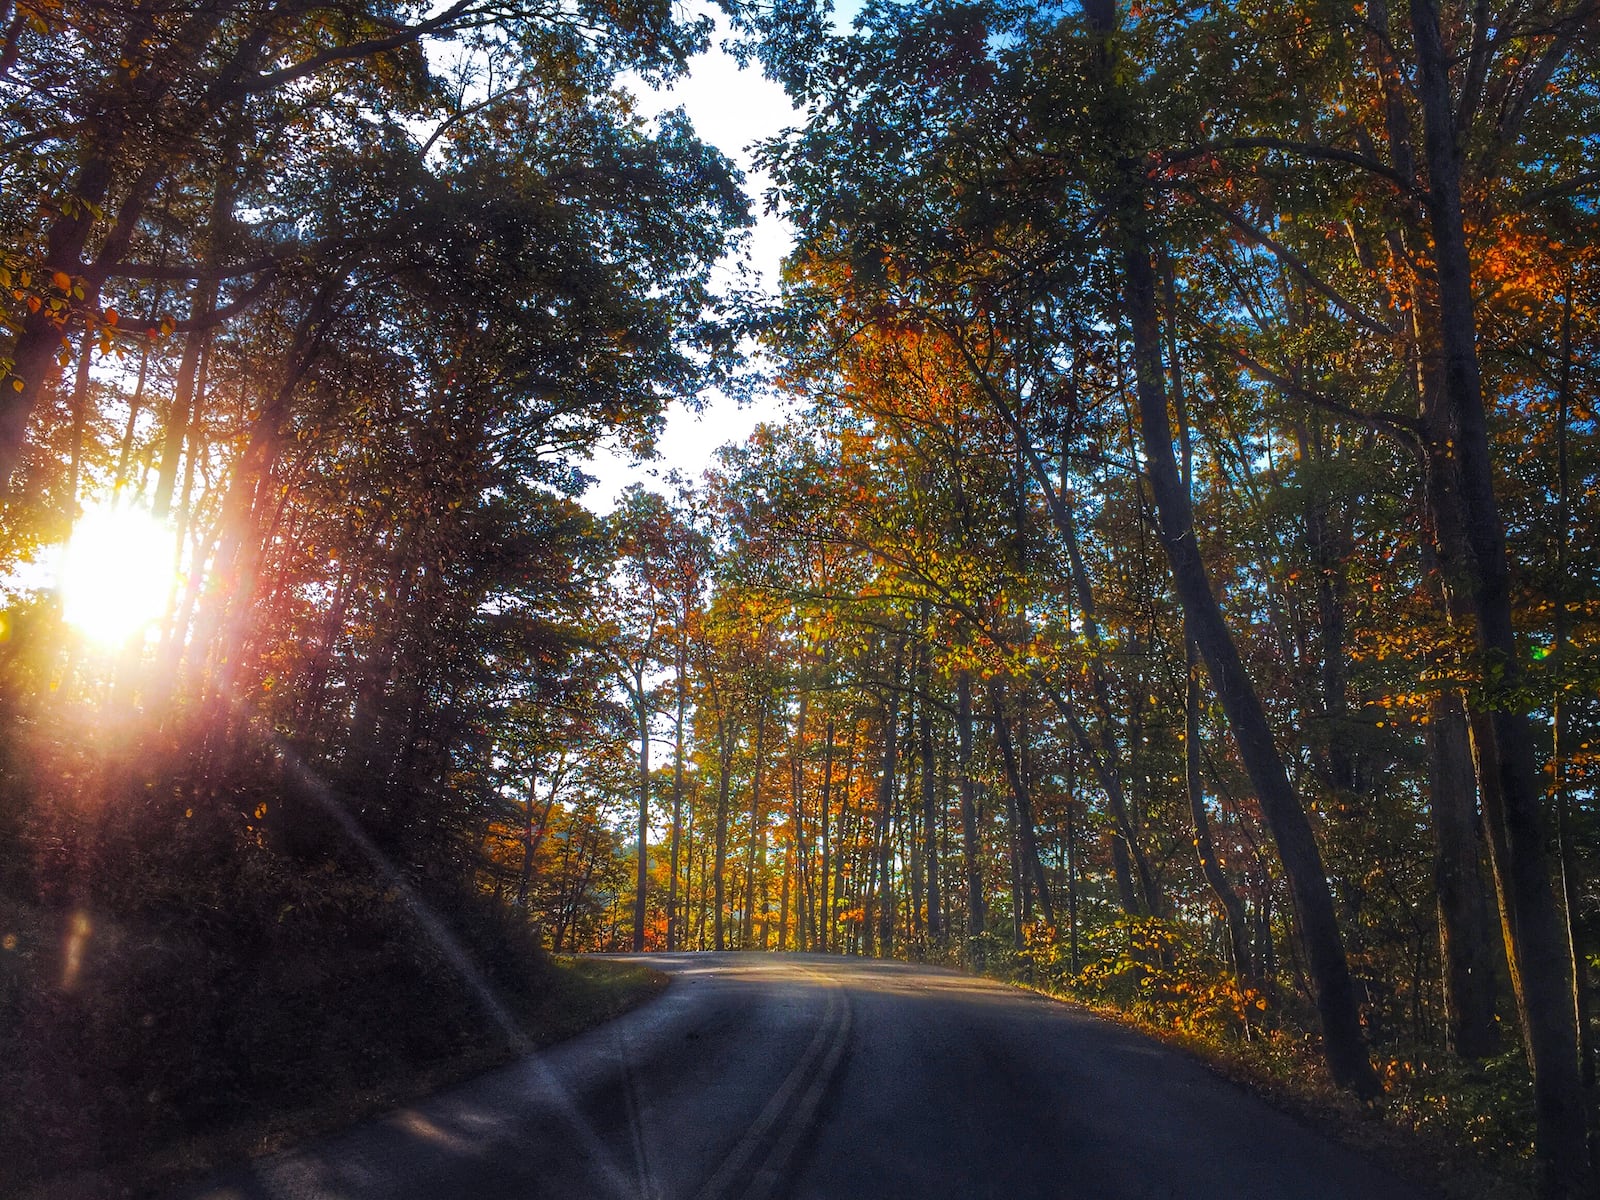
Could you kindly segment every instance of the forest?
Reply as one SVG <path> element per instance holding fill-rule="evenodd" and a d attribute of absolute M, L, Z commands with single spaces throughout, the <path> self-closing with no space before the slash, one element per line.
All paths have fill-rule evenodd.
<path fill-rule="evenodd" d="M 292 1104 L 304 1085 L 275 1060 L 287 1041 L 379 1071 L 448 1055 L 495 1022 L 507 1038 L 567 954 L 599 950 L 806 951 L 948 963 L 1079 998 L 1348 1096 L 1367 1113 L 1490 1157 L 1541 1197 L 1593 1196 L 1600 947 L 1600 86 L 1600 5 L 1591 0 L 873 1 L 842 23 L 825 0 L 724 0 L 703 10 L 646 0 L 0 0 L 0 1092 L 0 1189 L 134 1152 L 158 1128 L 217 1129 L 257 1102 Z M 646 118 L 640 100 L 719 38 L 791 95 L 795 124 L 759 148 L 764 195 L 679 112 Z M 786 396 L 792 416 L 597 513 L 583 503 L 590 455 L 606 439 L 646 457 L 670 408 L 711 394 Z M 731 270 L 758 210 L 790 221 L 796 238 L 774 295 Z M 363 1040 L 376 1020 L 407 1032 L 381 1062 Z"/>

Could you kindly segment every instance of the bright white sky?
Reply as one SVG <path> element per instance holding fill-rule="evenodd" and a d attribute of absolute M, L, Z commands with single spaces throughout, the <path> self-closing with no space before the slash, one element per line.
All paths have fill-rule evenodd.
<path fill-rule="evenodd" d="M 756 65 L 744 70 L 719 47 L 727 28 L 721 22 L 711 50 L 694 64 L 688 78 L 670 90 L 655 92 L 636 84 L 642 112 L 653 113 L 683 107 L 703 140 L 721 149 L 746 172 L 746 188 L 756 220 L 749 248 L 750 262 L 768 290 L 776 290 L 780 263 L 792 246 L 792 227 L 785 221 L 761 213 L 761 198 L 770 181 L 766 174 L 752 172 L 750 146 L 798 122 L 798 115 L 779 86 L 763 77 Z M 711 394 L 701 412 L 694 413 L 675 403 L 669 411 L 655 459 L 640 463 L 611 447 L 602 448 L 584 469 L 598 479 L 584 495 L 584 503 L 597 512 L 611 511 L 620 492 L 634 481 L 653 487 L 653 481 L 674 469 L 697 481 L 719 446 L 745 440 L 759 423 L 777 418 L 784 408 L 777 396 L 762 397 L 743 407 L 719 394 Z M 835 26 L 845 29 L 861 6 L 861 0 L 837 0 L 834 15 Z"/>

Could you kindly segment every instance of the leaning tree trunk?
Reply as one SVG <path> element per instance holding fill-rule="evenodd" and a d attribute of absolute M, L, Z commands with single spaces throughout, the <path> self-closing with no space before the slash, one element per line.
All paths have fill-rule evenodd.
<path fill-rule="evenodd" d="M 1274 840 L 1294 901 L 1323 1032 L 1325 1057 L 1334 1082 L 1368 1096 L 1382 1092 L 1363 1042 L 1355 990 L 1336 917 L 1325 867 L 1305 810 L 1291 784 L 1264 709 L 1226 623 L 1198 549 L 1191 505 L 1176 463 L 1164 373 L 1154 271 L 1142 191 L 1141 163 L 1128 150 L 1118 150 L 1111 217 L 1117 238 L 1126 311 L 1133 341 L 1134 382 L 1149 481 L 1157 512 L 1159 538 L 1167 555 L 1186 622 L 1191 628 Z M 1111 59 L 1116 10 L 1111 0 L 1092 0 L 1084 5 L 1093 29 L 1103 40 L 1096 67 L 1104 90 L 1101 100 L 1104 131 L 1108 145 L 1124 145 L 1133 115 L 1122 102 Z"/>
<path fill-rule="evenodd" d="M 1264 709 L 1220 610 L 1195 538 L 1192 509 L 1177 472 L 1161 365 L 1152 271 L 1148 248 L 1132 222 L 1124 231 L 1125 300 L 1133 329 L 1136 383 L 1146 461 L 1159 521 L 1159 536 L 1169 560 L 1183 612 L 1206 665 L 1275 842 L 1294 900 L 1323 1030 L 1325 1053 L 1333 1080 L 1365 1095 L 1381 1091 L 1362 1039 L 1357 1002 L 1323 861 L 1306 812 L 1291 784 Z"/>

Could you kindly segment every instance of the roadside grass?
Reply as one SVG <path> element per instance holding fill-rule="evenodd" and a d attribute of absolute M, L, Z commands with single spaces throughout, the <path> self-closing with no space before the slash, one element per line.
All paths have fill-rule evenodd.
<path fill-rule="evenodd" d="M 669 977 L 643 965 L 560 956 L 552 958 L 545 992 L 506 997 L 528 1042 L 514 1047 L 486 1024 L 477 1043 L 464 1046 L 448 1058 L 415 1064 L 394 1063 L 384 1077 L 367 1084 L 338 1086 L 310 1105 L 263 1115 L 212 1136 L 180 1141 L 161 1153 L 128 1165 L 134 1195 L 147 1194 L 160 1185 L 277 1151 L 392 1110 L 502 1066 L 524 1051 L 556 1044 L 615 1017 L 661 993 Z"/>
<path fill-rule="evenodd" d="M 248 937 L 234 924 L 223 937 L 202 935 L 190 920 L 177 925 L 26 906 L 0 896 L 6 950 L 0 956 L 0 1090 L 8 1098 L 0 1117 L 0 1196 L 145 1197 L 215 1167 L 279 1149 L 397 1107 L 505 1063 L 522 1051 L 566 1039 L 660 993 L 668 977 L 640 964 L 549 957 L 520 919 L 466 896 L 443 915 L 521 1037 L 511 1037 L 392 895 L 370 882 L 330 878 L 318 882 L 318 906 L 280 905 L 268 939 Z M 75 933 L 88 927 L 78 979 L 66 981 L 61 972 Z"/>

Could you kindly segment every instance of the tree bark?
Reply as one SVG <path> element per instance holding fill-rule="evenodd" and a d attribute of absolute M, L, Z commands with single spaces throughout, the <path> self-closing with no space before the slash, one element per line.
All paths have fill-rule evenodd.
<path fill-rule="evenodd" d="M 805 825 L 803 749 L 809 704 L 809 696 L 801 695 L 795 732 L 791 743 L 790 768 L 791 800 L 791 843 L 790 854 L 791 866 L 795 873 L 795 908 L 796 948 L 802 952 L 808 949 L 806 938 L 807 905 L 806 882 Z M 780 939 L 780 950 L 784 946 Z"/>

